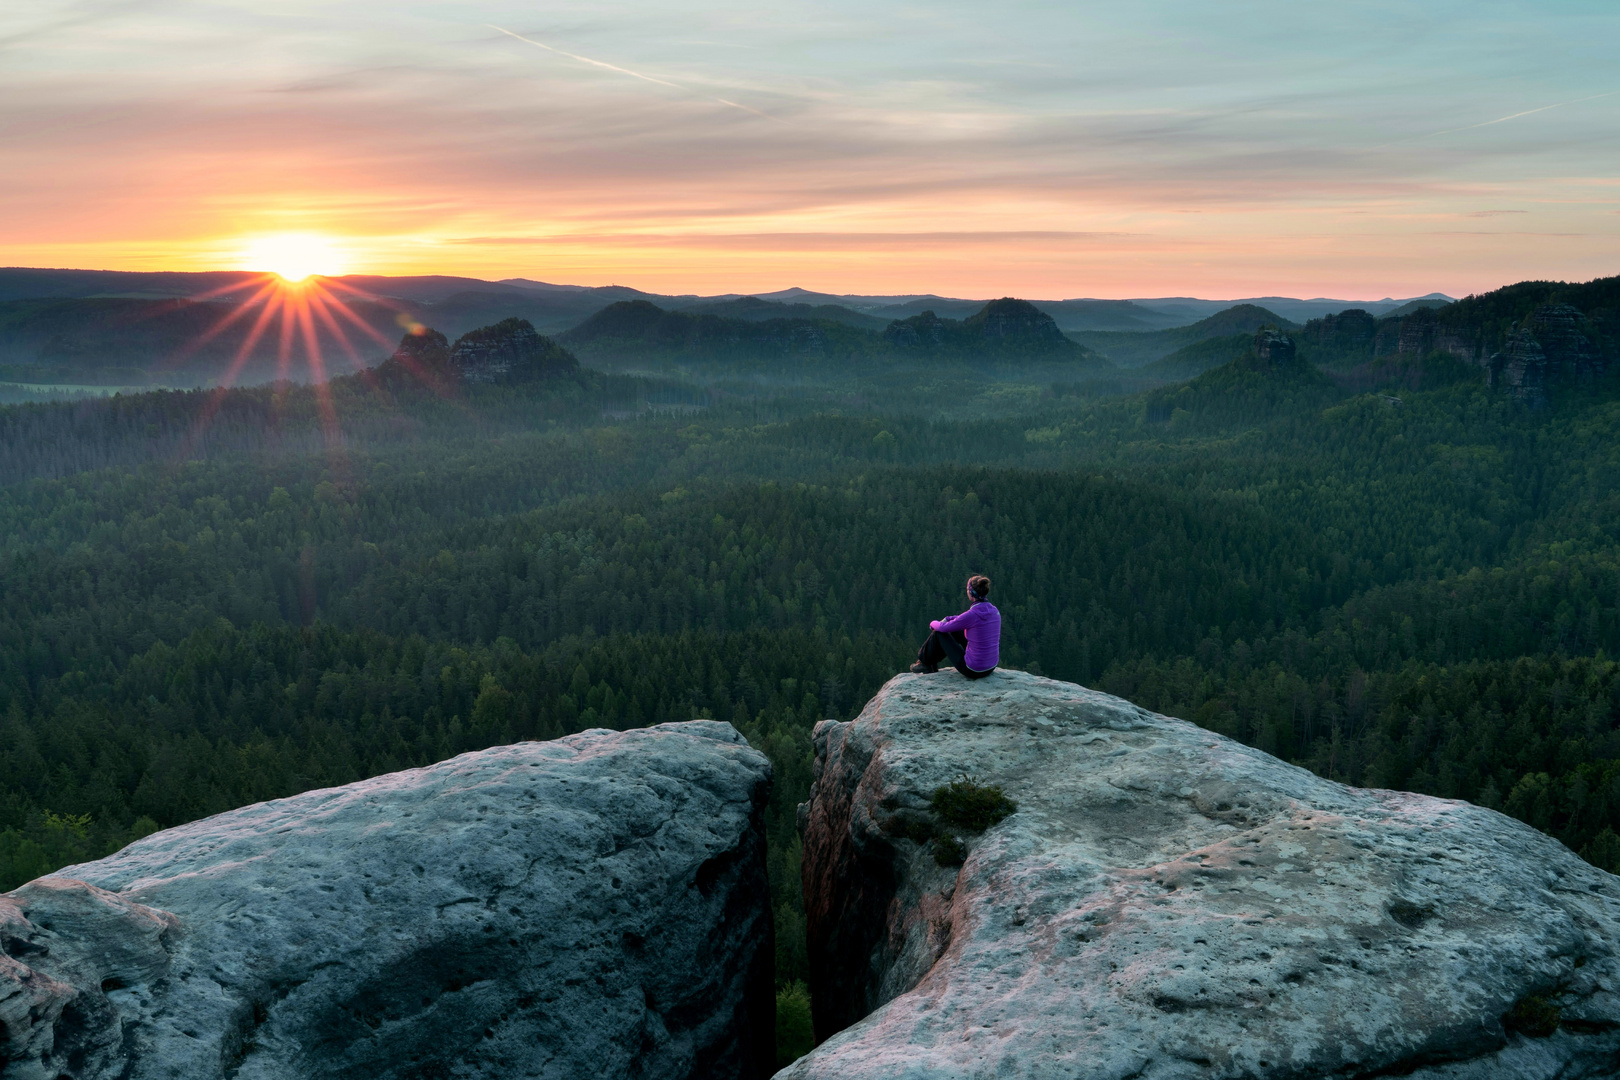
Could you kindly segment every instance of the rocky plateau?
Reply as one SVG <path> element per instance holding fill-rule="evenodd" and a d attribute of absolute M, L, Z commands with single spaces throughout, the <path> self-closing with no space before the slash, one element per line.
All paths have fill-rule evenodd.
<path fill-rule="evenodd" d="M 951 672 L 894 678 L 853 722 L 823 721 L 815 730 L 814 794 L 800 810 L 813 1001 L 821 1046 L 779 1074 L 782 1080 L 873 1080 L 1013 1077 L 1118 1080 L 1413 1077 L 1419 1080 L 1558 1080 L 1620 1076 L 1620 882 L 1526 825 L 1484 808 L 1425 796 L 1345 787 L 1205 730 L 1081 687 L 1007 670 L 973 683 Z M 933 792 L 964 774 L 1011 797 L 1017 811 L 980 833 L 955 829 L 934 811 Z"/>

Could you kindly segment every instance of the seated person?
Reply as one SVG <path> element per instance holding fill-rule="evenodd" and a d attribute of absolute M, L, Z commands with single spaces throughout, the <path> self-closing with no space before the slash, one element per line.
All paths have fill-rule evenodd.
<path fill-rule="evenodd" d="M 931 622 L 932 632 L 919 651 L 917 662 L 909 667 L 912 673 L 935 673 L 942 659 L 947 661 L 968 679 L 979 679 L 993 672 L 998 662 L 1001 619 L 999 612 L 987 599 L 991 583 L 986 576 L 976 575 L 968 579 L 967 590 L 970 606 L 967 611 L 950 618 Z"/>

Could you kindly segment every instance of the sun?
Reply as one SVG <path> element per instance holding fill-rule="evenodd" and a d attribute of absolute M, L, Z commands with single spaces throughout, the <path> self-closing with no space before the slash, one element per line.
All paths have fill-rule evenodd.
<path fill-rule="evenodd" d="M 302 282 L 314 275 L 333 276 L 343 273 L 345 269 L 344 253 L 332 239 L 318 234 L 302 233 L 282 233 L 257 237 L 248 242 L 241 257 L 243 268 L 273 273 L 288 283 Z"/>

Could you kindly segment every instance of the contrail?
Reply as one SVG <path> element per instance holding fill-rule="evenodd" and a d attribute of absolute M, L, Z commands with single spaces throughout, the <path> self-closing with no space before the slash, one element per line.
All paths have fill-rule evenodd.
<path fill-rule="evenodd" d="M 493 24 L 483 24 L 488 27 L 513 38 L 553 53 L 567 57 L 586 64 L 648 82 L 689 93 L 693 92 L 687 87 L 612 64 L 562 50 Z M 730 100 L 705 95 L 706 99 L 729 107 L 738 109 L 773 121 L 778 119 L 760 111 Z"/>
<path fill-rule="evenodd" d="M 529 38 L 493 24 L 485 25 L 511 37 L 551 52 L 597 67 L 626 75 L 649 82 L 668 87 L 683 90 L 687 89 L 674 83 L 643 74 L 621 67 L 568 52 Z"/>
<path fill-rule="evenodd" d="M 1435 132 L 1425 137 L 1436 137 L 1441 135 L 1482 128 L 1548 110 L 1616 95 L 1620 94 L 1620 90 L 1617 90 L 1522 111 L 1485 122 L 1467 126 Z"/>

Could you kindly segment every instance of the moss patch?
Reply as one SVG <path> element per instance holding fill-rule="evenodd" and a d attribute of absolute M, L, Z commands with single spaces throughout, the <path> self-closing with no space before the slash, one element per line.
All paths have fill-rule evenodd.
<path fill-rule="evenodd" d="M 980 785 L 965 777 L 934 790 L 931 800 L 932 809 L 943 821 L 969 831 L 981 831 L 998 823 L 1017 810 L 1017 805 L 996 785 Z"/>
<path fill-rule="evenodd" d="M 1530 995 L 1519 1000 L 1503 1018 L 1503 1023 L 1506 1028 L 1532 1038 L 1545 1038 L 1551 1036 L 1559 1027 L 1561 1018 L 1560 1009 L 1546 998 Z"/>

